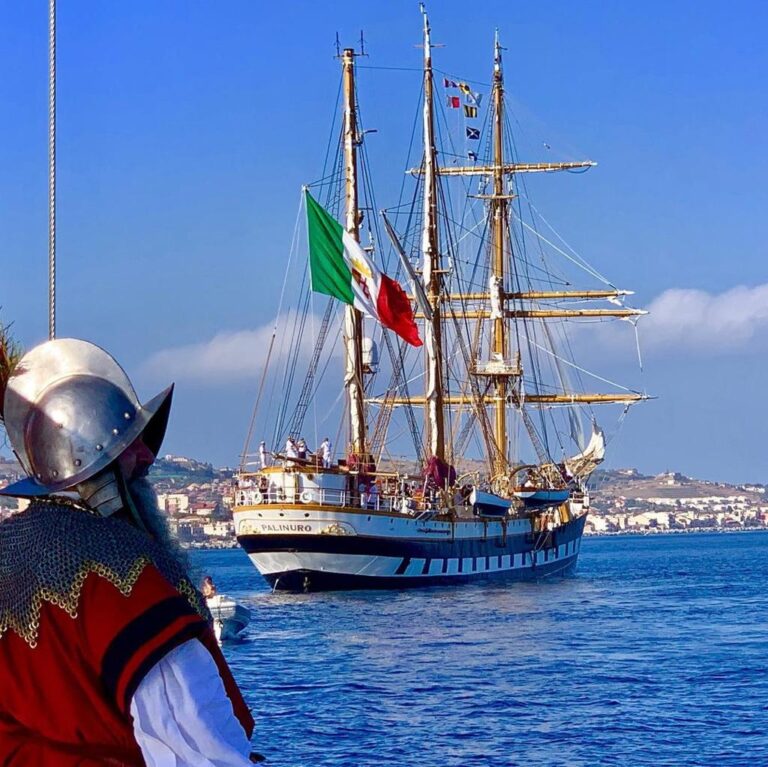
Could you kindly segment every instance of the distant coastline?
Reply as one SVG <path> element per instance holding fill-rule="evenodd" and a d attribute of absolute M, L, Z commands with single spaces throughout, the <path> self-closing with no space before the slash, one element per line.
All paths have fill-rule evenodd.
<path fill-rule="evenodd" d="M 632 530 L 589 532 L 584 535 L 585 538 L 635 537 L 652 537 L 681 535 L 724 534 L 767 533 L 768 528 L 762 527 L 736 528 L 706 527 L 708 528 L 699 528 L 672 530 L 668 529 L 650 530 Z"/>
<path fill-rule="evenodd" d="M 589 481 L 591 507 L 584 536 L 633 535 L 726 532 L 745 532 L 768 529 L 768 485 L 758 482 L 738 485 L 694 479 L 672 471 L 651 476 L 642 474 L 635 469 L 597 469 Z M 235 470 L 229 467 L 217 468 L 211 464 L 182 456 L 166 455 L 158 458 L 150 473 L 161 510 L 167 515 L 171 531 L 185 548 L 228 548 L 237 546 L 232 518 L 235 488 L 234 480 Z M 0 487 L 22 477 L 21 468 L 14 460 L 0 456 Z M 386 466 L 416 476 L 420 468 L 414 463 L 392 458 Z M 0 518 L 13 513 L 23 507 L 16 498 L 0 498 Z M 465 468 L 480 468 L 480 463 L 464 460 Z"/>

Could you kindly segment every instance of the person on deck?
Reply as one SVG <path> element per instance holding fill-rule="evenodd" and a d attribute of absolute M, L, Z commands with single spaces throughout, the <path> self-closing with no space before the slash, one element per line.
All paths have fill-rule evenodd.
<path fill-rule="evenodd" d="M 214 637 L 205 601 L 190 581 L 184 555 L 171 538 L 146 475 L 159 450 L 168 422 L 173 386 L 141 405 L 126 374 L 108 353 L 89 342 L 61 338 L 37 346 L 20 359 L 0 393 L 0 408 L 8 438 L 27 477 L 0 491 L 4 495 L 30 499 L 29 506 L 0 524 L 0 765 L 102 766 L 240 767 L 262 759 L 249 751 L 253 720 Z"/>
<path fill-rule="evenodd" d="M 261 467 L 262 469 L 266 468 L 268 464 L 267 457 L 266 442 L 262 440 L 259 445 L 259 454 Z"/>
<path fill-rule="evenodd" d="M 320 452 L 323 462 L 324 468 L 331 468 L 331 462 L 332 452 L 330 439 L 327 436 L 322 442 L 320 446 Z"/>
<path fill-rule="evenodd" d="M 308 450 L 306 442 L 303 437 L 298 440 L 297 447 L 298 458 L 303 461 L 306 461 L 307 457 Z"/>
<path fill-rule="evenodd" d="M 298 457 L 298 451 L 296 443 L 293 438 L 289 436 L 287 439 L 285 449 L 286 460 L 287 465 L 294 465 L 295 461 Z"/>

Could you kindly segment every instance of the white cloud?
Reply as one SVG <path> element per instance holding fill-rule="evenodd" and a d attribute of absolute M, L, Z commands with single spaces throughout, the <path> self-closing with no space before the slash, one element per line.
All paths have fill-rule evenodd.
<path fill-rule="evenodd" d="M 708 352 L 731 352 L 742 351 L 754 344 L 761 343 L 768 339 L 768 283 L 753 287 L 739 286 L 718 294 L 692 289 L 670 289 L 658 296 L 647 308 L 650 314 L 639 322 L 640 334 L 643 347 L 650 349 L 667 349 L 692 350 Z"/>
<path fill-rule="evenodd" d="M 143 369 L 145 374 L 154 377 L 179 381 L 208 381 L 217 383 L 257 378 L 265 366 L 273 333 L 274 323 L 253 329 L 220 332 L 209 340 L 161 350 L 153 354 L 144 362 Z M 278 333 L 273 346 L 271 365 L 285 360 L 289 354 L 290 344 L 289 336 L 293 329 L 295 315 L 291 314 L 281 318 L 278 324 Z M 319 328 L 320 322 L 319 318 L 308 317 L 301 339 L 299 352 L 302 357 L 309 358 L 314 346 L 312 327 Z M 332 326 L 326 344 L 335 343 L 336 332 Z"/>
<path fill-rule="evenodd" d="M 717 294 L 694 289 L 670 289 L 663 292 L 646 307 L 650 314 L 639 321 L 641 347 L 645 351 L 668 351 L 713 354 L 731 353 L 768 345 L 768 283 L 753 287 L 739 286 Z M 153 377 L 176 380 L 222 382 L 257 378 L 263 370 L 273 332 L 273 322 L 255 329 L 221 332 L 209 340 L 155 352 L 144 364 L 144 372 Z M 285 361 L 289 351 L 289 337 L 296 315 L 290 314 L 280 320 L 280 331 L 274 345 L 272 360 L 276 362 Z M 626 333 L 621 333 L 620 323 L 601 324 L 599 331 L 593 324 L 590 329 L 607 346 L 626 345 Z M 299 352 L 304 359 L 310 358 L 314 344 L 312 328 L 320 327 L 320 318 L 309 318 L 306 323 Z M 328 343 L 333 343 L 339 354 L 338 327 L 333 327 Z"/>

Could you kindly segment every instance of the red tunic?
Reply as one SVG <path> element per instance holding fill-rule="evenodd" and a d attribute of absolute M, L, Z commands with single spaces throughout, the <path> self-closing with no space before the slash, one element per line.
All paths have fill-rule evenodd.
<path fill-rule="evenodd" d="M 41 594 L 39 625 L 34 640 L 6 627 L 7 615 L 0 627 L 0 722 L 0 765 L 17 767 L 121 765 L 145 765 L 134 735 L 129 711 L 133 693 L 152 666 L 175 647 L 195 637 L 204 643 L 216 662 L 234 710 L 249 738 L 254 723 L 214 638 L 210 625 L 152 563 L 138 561 L 135 570 L 140 573 L 131 585 L 127 580 L 115 585 L 110 574 L 86 573 L 82 584 L 75 617 L 57 603 L 64 601 L 49 594 Z"/>

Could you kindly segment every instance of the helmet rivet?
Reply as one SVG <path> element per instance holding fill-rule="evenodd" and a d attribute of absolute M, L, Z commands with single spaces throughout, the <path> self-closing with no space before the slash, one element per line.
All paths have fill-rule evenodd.
<path fill-rule="evenodd" d="M 98 451 L 102 451 L 103 449 L 103 445 L 99 444 L 96 445 L 96 450 Z"/>
<path fill-rule="evenodd" d="M 74 464 L 75 462 L 75 466 L 79 467 L 82 463 L 81 459 L 75 459 Z"/>
<path fill-rule="evenodd" d="M 113 428 L 112 433 L 115 436 L 119 434 L 119 430 L 117 428 Z"/>
<path fill-rule="evenodd" d="M 58 471 L 57 470 L 53 470 L 52 472 L 52 476 L 55 477 L 59 476 L 58 475 Z"/>
<path fill-rule="evenodd" d="M 42 479 L 42 474 L 39 472 L 38 471 L 35 475 L 38 479 Z"/>
<path fill-rule="evenodd" d="M 125 420 L 129 420 L 131 419 L 131 415 L 129 412 L 125 412 L 124 415 Z"/>

